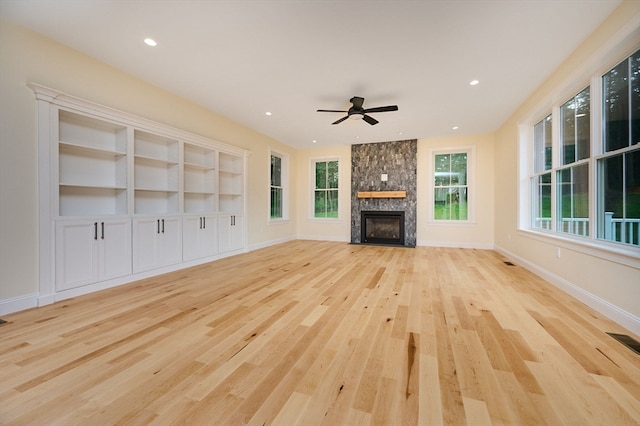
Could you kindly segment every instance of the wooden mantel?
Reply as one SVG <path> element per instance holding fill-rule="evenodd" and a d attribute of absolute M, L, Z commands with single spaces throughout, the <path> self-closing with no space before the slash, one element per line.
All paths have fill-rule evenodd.
<path fill-rule="evenodd" d="M 359 191 L 357 194 L 357 198 L 406 198 L 406 191 Z"/>

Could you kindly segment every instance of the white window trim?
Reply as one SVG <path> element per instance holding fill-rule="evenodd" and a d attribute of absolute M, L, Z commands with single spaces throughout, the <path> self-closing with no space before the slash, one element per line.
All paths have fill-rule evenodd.
<path fill-rule="evenodd" d="M 267 208 L 268 223 L 271 224 L 285 223 L 289 221 L 289 156 L 281 151 L 269 148 L 269 152 L 267 166 L 267 176 L 269 176 L 268 187 L 267 193 L 269 194 L 267 198 L 268 205 Z M 282 187 L 282 218 L 272 218 L 270 214 L 271 208 L 271 156 L 276 156 L 282 159 L 282 164 L 281 181 Z"/>
<path fill-rule="evenodd" d="M 429 205 L 429 212 L 428 221 L 430 225 L 441 225 L 445 226 L 458 225 L 476 225 L 476 220 L 475 216 L 476 208 L 476 169 L 475 164 L 476 160 L 475 150 L 475 146 L 470 145 L 447 148 L 433 148 L 429 149 L 429 155 L 430 169 L 428 187 L 427 186 Z M 445 154 L 453 154 L 456 153 L 467 153 L 467 188 L 468 194 L 467 203 L 468 205 L 467 220 L 436 220 L 434 216 L 434 204 L 435 200 L 434 185 L 435 156 Z"/>
<path fill-rule="evenodd" d="M 634 246 L 609 242 L 597 238 L 595 231 L 596 213 L 596 197 L 590 195 L 590 221 L 589 238 L 550 230 L 535 229 L 531 227 L 532 210 L 530 177 L 533 169 L 533 125 L 552 113 L 554 122 L 558 122 L 560 106 L 587 86 L 591 86 L 591 131 L 590 180 L 590 194 L 594 194 L 597 187 L 596 161 L 602 153 L 601 138 L 601 76 L 638 49 L 637 40 L 637 33 L 640 26 L 640 14 L 637 14 L 606 43 L 578 67 L 544 100 L 537 105 L 527 117 L 518 124 L 518 233 L 522 236 L 636 268 L 640 268 L 640 249 Z M 553 171 L 559 160 L 559 145 L 557 141 L 559 129 L 556 124 L 553 132 L 554 144 Z M 552 184 L 552 205 L 555 205 L 555 185 Z M 555 223 L 555 209 L 552 209 L 552 219 Z"/>
<path fill-rule="evenodd" d="M 312 157 L 309 161 L 309 187 L 310 191 L 309 202 L 308 221 L 328 222 L 334 222 L 341 221 L 341 203 L 342 189 L 341 174 L 342 162 L 340 156 L 332 156 L 328 157 Z M 337 161 L 338 163 L 338 217 L 336 218 L 319 218 L 314 216 L 315 206 L 315 200 L 314 196 L 315 190 L 315 164 L 318 162 L 328 162 L 330 161 Z"/>

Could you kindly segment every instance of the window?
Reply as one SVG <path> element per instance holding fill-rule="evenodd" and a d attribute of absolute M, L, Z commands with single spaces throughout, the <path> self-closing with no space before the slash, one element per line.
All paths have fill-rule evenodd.
<path fill-rule="evenodd" d="M 553 107 L 552 112 L 532 126 L 530 151 L 532 158 L 529 177 L 531 209 L 530 228 L 616 243 L 638 246 L 640 242 L 640 51 L 637 51 L 607 72 L 591 79 L 593 86 L 587 87 L 562 103 Z"/>
<path fill-rule="evenodd" d="M 590 145 L 590 88 L 588 87 L 560 107 L 560 126 L 561 164 L 556 171 L 557 187 L 557 214 L 558 218 L 557 231 L 584 236 L 589 236 L 589 167 Z"/>
<path fill-rule="evenodd" d="M 287 206 L 287 189 L 286 185 L 287 179 L 287 166 L 286 157 L 283 155 L 272 151 L 270 154 L 270 219 L 275 220 L 287 218 L 286 210 Z"/>
<path fill-rule="evenodd" d="M 534 211 L 532 225 L 533 228 L 546 229 L 550 229 L 551 223 L 551 174 L 550 170 L 552 166 L 552 116 L 550 114 L 542 120 L 534 125 L 534 176 L 532 177 L 533 197 L 533 207 Z"/>
<path fill-rule="evenodd" d="M 433 160 L 434 164 L 433 189 L 433 219 L 445 221 L 465 221 L 469 220 L 469 213 L 468 191 L 469 187 L 468 176 L 468 164 L 470 151 L 454 151 L 456 152 L 438 153 L 434 153 Z"/>
<path fill-rule="evenodd" d="M 314 175 L 313 208 L 313 218 L 338 218 L 339 160 L 319 160 L 317 161 L 312 161 L 312 168 Z"/>
<path fill-rule="evenodd" d="M 602 154 L 598 159 L 598 238 L 627 244 L 640 245 L 640 49 L 602 76 L 602 93 L 603 129 Z"/>

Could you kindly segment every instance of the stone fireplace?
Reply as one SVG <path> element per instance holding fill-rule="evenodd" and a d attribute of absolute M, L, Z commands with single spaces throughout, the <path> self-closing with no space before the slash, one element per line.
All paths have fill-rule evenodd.
<path fill-rule="evenodd" d="M 417 140 L 398 141 L 352 145 L 351 232 L 351 242 L 359 244 L 367 243 L 374 244 L 390 244 L 415 247 L 416 243 L 416 216 L 417 194 L 416 188 L 417 176 Z M 395 216 L 404 215 L 403 226 L 403 234 L 392 242 L 373 241 L 363 233 L 367 224 L 363 222 L 363 212 L 376 212 L 391 213 Z M 386 226 L 392 222 L 384 222 Z"/>

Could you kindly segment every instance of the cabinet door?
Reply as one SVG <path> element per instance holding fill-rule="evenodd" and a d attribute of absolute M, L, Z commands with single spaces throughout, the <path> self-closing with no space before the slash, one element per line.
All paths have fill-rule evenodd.
<path fill-rule="evenodd" d="M 130 274 L 132 270 L 131 253 L 131 223 L 130 219 L 123 219 L 117 220 L 105 220 L 100 222 L 99 257 L 99 263 L 100 267 L 99 276 L 100 279 L 110 279 Z"/>
<path fill-rule="evenodd" d="M 133 272 L 139 272 L 155 268 L 159 263 L 158 245 L 157 241 L 160 235 L 159 231 L 160 227 L 160 223 L 158 218 L 139 218 L 133 220 Z"/>
<path fill-rule="evenodd" d="M 219 216 L 218 223 L 218 230 L 219 252 L 222 253 L 237 250 L 243 248 L 243 221 L 241 216 L 229 214 L 223 214 Z"/>
<path fill-rule="evenodd" d="M 56 223 L 56 251 L 55 255 L 56 277 L 56 290 L 58 291 L 70 289 L 95 282 L 98 278 L 97 258 L 96 254 L 97 242 L 98 222 L 83 220 L 81 221 L 65 221 Z"/>
<path fill-rule="evenodd" d="M 187 216 L 183 218 L 183 258 L 185 261 L 195 259 L 200 257 L 200 235 L 202 224 L 202 217 L 198 216 Z"/>
<path fill-rule="evenodd" d="M 203 228 L 200 233 L 200 241 L 201 255 L 202 257 L 211 256 L 217 254 L 218 250 L 218 235 L 217 229 L 218 223 L 215 215 L 208 215 L 203 217 Z"/>
<path fill-rule="evenodd" d="M 160 255 L 158 266 L 162 266 L 180 263 L 182 260 L 182 234 L 181 217 L 165 217 L 160 219 L 161 222 L 160 231 L 158 242 L 160 247 L 158 248 Z"/>
<path fill-rule="evenodd" d="M 242 216 L 236 215 L 232 215 L 231 227 L 230 250 L 237 250 L 243 248 L 243 220 Z"/>
<path fill-rule="evenodd" d="M 230 246 L 231 238 L 231 215 L 227 214 L 222 214 L 218 216 L 218 230 L 219 252 L 223 253 L 227 252 L 231 250 L 231 244 Z"/>

